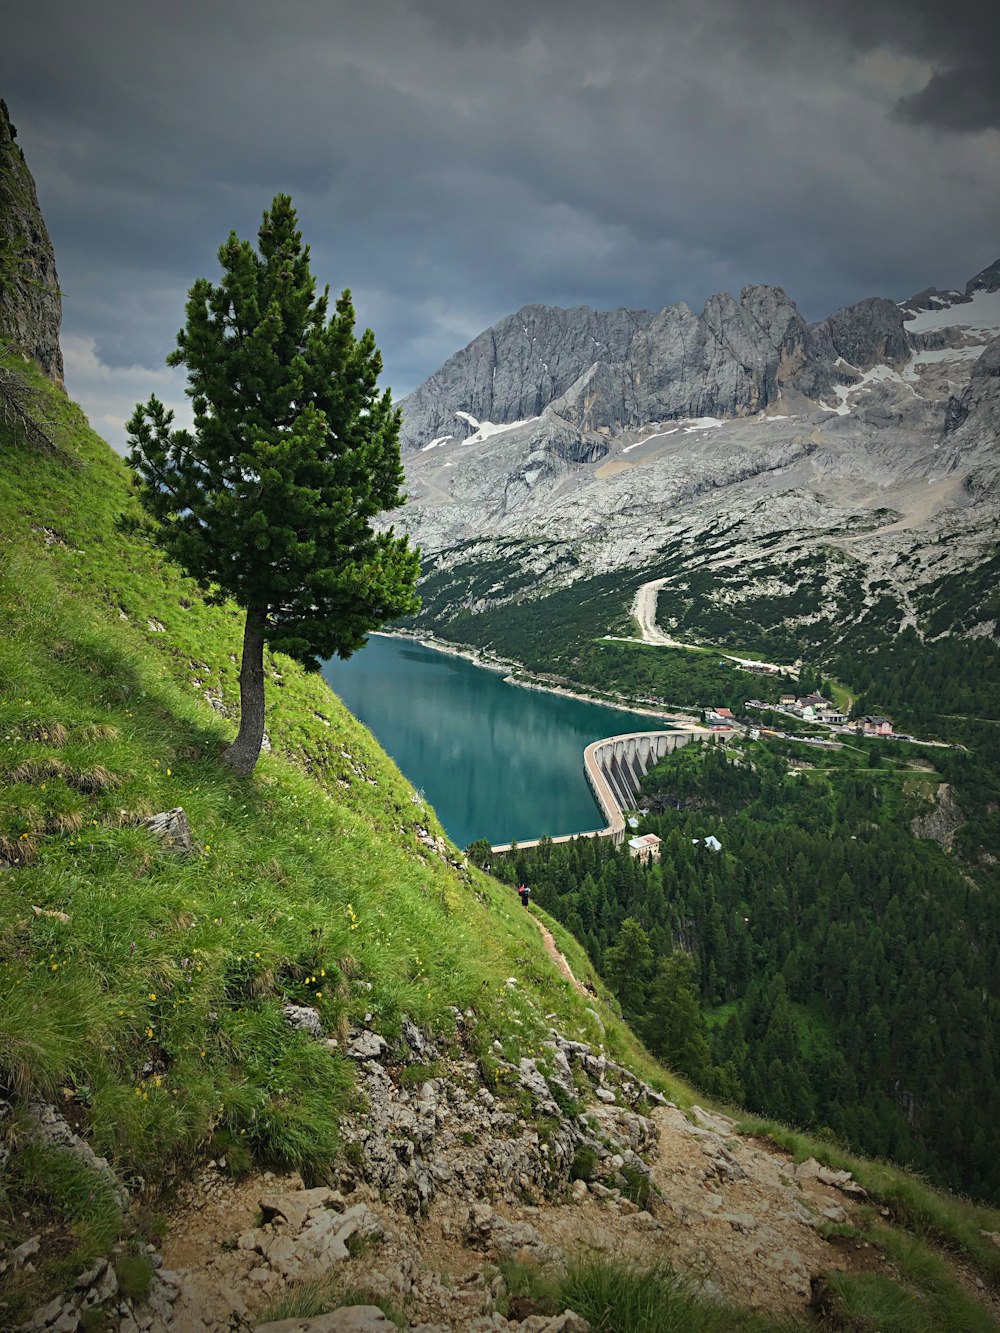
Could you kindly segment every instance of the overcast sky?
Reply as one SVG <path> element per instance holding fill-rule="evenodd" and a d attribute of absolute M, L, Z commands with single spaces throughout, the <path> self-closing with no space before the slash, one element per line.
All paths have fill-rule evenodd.
<path fill-rule="evenodd" d="M 5 13 L 0 41 L 0 87 L 33 173 L 55 246 L 62 288 L 67 385 L 100 431 L 121 447 L 123 418 L 152 391 L 181 405 L 183 382 L 162 364 L 182 323 L 185 292 L 196 276 L 217 277 L 216 249 L 231 229 L 254 237 L 262 210 L 279 190 L 292 193 L 320 282 L 353 289 L 360 322 L 374 329 L 396 397 L 405 394 L 484 327 L 527 302 L 658 308 L 682 299 L 699 310 L 709 294 L 757 281 L 782 285 L 811 320 L 869 294 L 903 297 L 926 285 L 955 286 L 1000 256 L 1000 5 L 964 0 L 595 0 L 175 0 L 162 6 L 135 0 L 36 0 Z"/>

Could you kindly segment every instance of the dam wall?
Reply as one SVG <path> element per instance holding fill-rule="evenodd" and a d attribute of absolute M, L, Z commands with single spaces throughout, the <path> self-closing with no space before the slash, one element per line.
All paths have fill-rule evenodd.
<path fill-rule="evenodd" d="M 641 779 L 656 762 L 689 743 L 710 738 L 726 739 L 731 732 L 698 729 L 629 733 L 605 738 L 589 744 L 584 751 L 584 769 L 588 782 L 607 823 L 605 827 L 552 838 L 552 843 L 565 843 L 576 837 L 611 837 L 617 845 L 624 840 L 627 824 L 624 812 L 634 808 L 640 792 Z M 515 843 L 493 845 L 492 852 L 499 855 L 510 851 Z M 541 837 L 516 843 L 518 847 L 537 847 Z"/>

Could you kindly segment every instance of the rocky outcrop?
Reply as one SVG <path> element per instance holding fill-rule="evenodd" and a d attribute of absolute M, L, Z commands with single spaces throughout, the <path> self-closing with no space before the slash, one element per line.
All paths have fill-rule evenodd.
<path fill-rule="evenodd" d="M 911 822 L 911 829 L 915 836 L 934 840 L 949 850 L 953 843 L 955 835 L 965 822 L 965 817 L 956 800 L 950 784 L 942 782 L 937 790 L 933 807 L 928 813 L 914 818 Z"/>
<path fill-rule="evenodd" d="M 63 363 L 59 340 L 61 301 L 53 248 L 39 205 L 35 184 L 16 139 L 16 131 L 9 118 L 6 104 L 0 99 L 0 346 L 6 343 L 35 360 L 49 378 L 62 385 Z"/>
<path fill-rule="evenodd" d="M 650 1122 L 634 1108 L 664 1103 L 662 1097 L 630 1073 L 583 1043 L 567 1041 L 553 1031 L 548 1045 L 544 1071 L 533 1058 L 511 1065 L 497 1053 L 492 1057 L 496 1092 L 481 1084 L 480 1061 L 453 1056 L 446 1062 L 414 1025 L 408 1024 L 394 1051 L 379 1034 L 361 1030 L 350 1038 L 346 1051 L 358 1062 L 358 1080 L 367 1107 L 361 1115 L 348 1117 L 342 1128 L 345 1150 L 337 1184 L 346 1192 L 364 1184 L 417 1218 L 439 1197 L 466 1199 L 543 1197 L 567 1184 L 576 1153 L 583 1147 L 593 1156 L 594 1176 L 623 1186 L 622 1164 L 643 1175 L 649 1170 L 640 1154 L 651 1151 L 655 1138 Z M 576 1066 L 583 1087 L 610 1095 L 611 1103 L 585 1117 L 561 1109 L 580 1096 L 571 1072 Z M 432 1059 L 441 1072 L 418 1081 L 400 1075 L 400 1066 L 425 1065 Z M 459 1032 L 471 1045 L 472 1014 L 459 1014 Z M 550 1132 L 542 1137 L 534 1120 L 538 1115 L 551 1118 Z M 519 1094 L 532 1109 L 529 1115 L 510 1103 L 510 1094 Z"/>
<path fill-rule="evenodd" d="M 793 304 L 779 288 L 744 287 L 739 303 L 726 293 L 712 296 L 699 316 L 683 303 L 666 308 L 633 340 L 627 356 L 620 363 L 605 361 L 590 368 L 552 407 L 557 415 L 583 431 L 606 429 L 615 432 L 644 422 L 715 416 L 736 417 L 758 413 L 775 398 L 780 377 L 795 378 L 812 357 L 811 339 L 804 321 Z"/>
<path fill-rule="evenodd" d="M 960 397 L 951 396 L 946 414 L 945 433 L 951 433 L 963 425 L 970 416 L 975 420 L 981 418 L 983 427 L 995 431 L 1000 424 L 1000 336 L 990 341 L 976 362 L 965 389 Z"/>
<path fill-rule="evenodd" d="M 724 292 L 710 297 L 700 316 L 683 303 L 667 307 L 654 317 L 645 311 L 595 312 L 583 307 L 571 311 L 529 306 L 482 334 L 403 401 L 405 449 L 479 437 L 479 422 L 514 423 L 543 418 L 549 431 L 566 425 L 581 436 L 580 461 L 590 461 L 587 436 L 596 432 L 615 433 L 647 421 L 716 416 L 737 417 L 755 414 L 774 401 L 783 383 L 807 393 L 822 393 L 836 377 L 829 363 L 838 355 L 829 338 L 817 344 L 793 302 L 779 287 L 747 286 L 738 301 Z M 886 302 L 901 327 L 902 315 L 891 302 Z"/>
<path fill-rule="evenodd" d="M 998 259 L 970 279 L 965 288 L 965 299 L 970 299 L 978 292 L 992 292 L 1000 290 L 1000 259 Z"/>
<path fill-rule="evenodd" d="M 876 297 L 866 299 L 831 315 L 814 329 L 817 346 L 821 351 L 828 348 L 833 357 L 840 357 L 858 370 L 869 370 L 877 364 L 901 365 L 909 356 L 910 346 L 904 324 L 904 312 L 894 301 Z"/>

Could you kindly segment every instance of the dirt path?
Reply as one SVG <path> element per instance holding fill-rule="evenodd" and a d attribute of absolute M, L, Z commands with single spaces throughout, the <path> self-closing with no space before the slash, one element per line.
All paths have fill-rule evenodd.
<path fill-rule="evenodd" d="M 638 625 L 641 642 L 669 647 L 688 648 L 692 646 L 674 639 L 659 629 L 656 622 L 657 598 L 658 591 L 669 582 L 665 577 L 645 583 L 637 589 L 631 612 Z"/>
<path fill-rule="evenodd" d="M 580 994 L 590 998 L 590 993 L 575 977 L 565 957 L 558 948 L 552 934 L 544 924 L 532 914 L 532 918 L 540 931 L 547 952 L 563 975 L 577 990 Z"/>

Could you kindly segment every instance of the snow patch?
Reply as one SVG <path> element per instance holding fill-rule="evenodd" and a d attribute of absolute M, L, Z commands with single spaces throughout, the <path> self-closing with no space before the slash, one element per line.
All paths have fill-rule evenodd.
<path fill-rule="evenodd" d="M 454 438 L 452 434 L 440 436 L 433 439 L 421 448 L 420 452 L 425 452 L 441 446 Z"/>
<path fill-rule="evenodd" d="M 955 348 L 946 348 L 919 352 L 914 355 L 903 371 L 903 379 L 910 383 L 918 382 L 919 378 L 918 367 L 935 363 L 968 360 L 977 360 L 982 353 L 983 347 L 978 345 Z"/>
<path fill-rule="evenodd" d="M 514 430 L 540 419 L 536 416 L 531 418 L 505 423 L 493 423 L 489 421 L 474 422 L 477 428 L 474 433 L 462 441 L 463 445 L 467 445 L 481 443 L 493 436 Z M 470 418 L 470 425 L 475 420 Z M 465 415 L 458 412 L 456 415 Z"/>
<path fill-rule="evenodd" d="M 721 426 L 725 424 L 724 420 L 709 416 L 692 419 L 687 419 L 681 423 L 685 433 L 690 433 Z"/>
<path fill-rule="evenodd" d="M 975 293 L 969 302 L 918 313 L 904 322 L 908 331 L 917 333 L 956 327 L 992 334 L 1000 334 L 1000 290 L 992 292 L 982 291 Z"/>
<path fill-rule="evenodd" d="M 460 410 L 456 410 L 454 414 L 459 419 L 464 421 L 475 429 L 479 429 L 480 421 L 470 414 Z"/>
<path fill-rule="evenodd" d="M 625 454 L 645 443 L 655 439 L 672 435 L 678 431 L 679 427 L 674 428 L 649 435 L 626 446 L 622 449 L 622 453 Z"/>
<path fill-rule="evenodd" d="M 838 401 L 833 407 L 821 401 L 819 405 L 822 410 L 843 416 L 850 413 L 853 405 L 848 401 L 851 396 L 866 389 L 873 383 L 884 382 L 905 383 L 904 377 L 888 366 L 880 364 L 865 372 L 858 382 L 833 386 Z"/>

